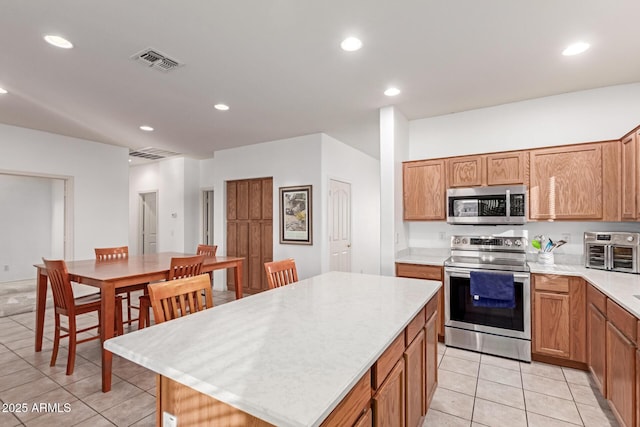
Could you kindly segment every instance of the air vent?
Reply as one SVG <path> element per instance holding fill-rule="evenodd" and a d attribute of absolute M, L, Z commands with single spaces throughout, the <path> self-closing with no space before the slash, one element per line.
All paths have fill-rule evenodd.
<path fill-rule="evenodd" d="M 173 59 L 153 48 L 148 48 L 131 56 L 131 58 L 148 67 L 156 69 L 164 72 L 168 72 L 184 65 L 177 60 Z"/>
<path fill-rule="evenodd" d="M 165 158 L 176 156 L 180 155 L 180 153 L 173 152 L 165 150 L 148 147 L 146 148 L 138 149 L 136 150 L 130 149 L 129 155 L 135 157 L 141 158 L 149 160 L 159 160 Z"/>

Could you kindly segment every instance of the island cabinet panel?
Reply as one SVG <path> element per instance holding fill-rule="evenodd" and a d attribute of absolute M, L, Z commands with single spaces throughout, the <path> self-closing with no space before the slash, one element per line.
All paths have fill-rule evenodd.
<path fill-rule="evenodd" d="M 444 220 L 446 215 L 445 206 L 445 197 L 446 193 L 445 184 L 445 160 L 424 160 L 426 161 L 407 162 L 403 164 L 403 220 Z"/>
<path fill-rule="evenodd" d="M 428 310 L 427 314 L 428 318 L 425 327 L 425 346 L 426 350 L 425 355 L 425 376 L 426 396 L 425 394 L 426 403 L 425 407 L 427 410 L 435 393 L 438 381 L 438 370 L 437 363 L 438 359 L 437 348 L 438 344 L 437 319 L 439 318 L 438 311 L 430 312 Z"/>
<path fill-rule="evenodd" d="M 486 156 L 487 166 L 487 185 L 502 185 L 525 184 L 525 177 L 527 168 L 526 163 L 527 156 L 525 156 L 525 152 L 514 152 L 490 154 Z"/>
<path fill-rule="evenodd" d="M 589 284 L 588 295 L 587 322 L 587 334 L 588 340 L 587 363 L 593 379 L 603 396 L 607 396 L 606 383 L 606 318 L 603 312 L 598 307 L 598 302 L 594 299 L 599 297 L 596 293 L 600 294 L 605 300 L 607 298 Z"/>
<path fill-rule="evenodd" d="M 476 156 L 468 156 L 451 158 L 447 160 L 448 179 L 447 184 L 447 188 L 480 186 L 483 184 L 484 164 L 485 157 L 478 155 Z"/>
<path fill-rule="evenodd" d="M 355 427 L 372 427 L 373 423 L 373 413 L 371 409 L 372 408 L 367 408 L 367 410 L 363 413 L 354 426 Z"/>
<path fill-rule="evenodd" d="M 530 218 L 536 220 L 561 219 L 570 220 L 603 219 L 603 153 L 602 144 L 584 144 L 579 146 L 564 147 L 534 150 L 530 151 Z"/>
<path fill-rule="evenodd" d="M 406 386 L 405 381 L 405 367 L 404 360 L 401 358 L 395 365 L 389 375 L 384 382 L 378 389 L 373 397 L 374 419 L 374 425 L 378 427 L 393 427 L 406 426 L 405 407 L 405 401 L 406 397 L 405 390 Z"/>
<path fill-rule="evenodd" d="M 637 133 L 633 132 L 621 139 L 622 162 L 621 163 L 621 215 L 622 219 L 638 219 L 637 199 L 639 166 L 638 159 Z"/>
<path fill-rule="evenodd" d="M 369 370 L 367 372 L 341 402 L 321 424 L 323 427 L 336 426 L 366 425 L 368 424 L 356 424 L 362 422 L 360 418 L 368 412 L 370 413 L 370 401 L 372 396 L 371 381 L 371 374 Z M 367 425 L 371 427 L 371 422 Z"/>
<path fill-rule="evenodd" d="M 385 380 L 403 354 L 405 347 L 405 334 L 401 333 L 384 352 L 376 362 L 373 368 L 373 381 L 374 389 L 379 389 Z"/>
<path fill-rule="evenodd" d="M 607 395 L 612 411 L 621 425 L 629 427 L 635 426 L 636 414 L 635 402 L 636 398 L 636 383 L 635 385 L 636 374 L 635 370 L 636 364 L 636 348 L 633 342 L 626 337 L 613 323 L 607 321 L 607 332 L 606 336 L 607 354 Z"/>
<path fill-rule="evenodd" d="M 405 350 L 404 355 L 406 374 L 406 426 L 417 426 L 421 417 L 426 413 L 426 388 L 425 384 L 426 378 L 426 359 L 425 334 L 424 329 L 421 329 L 413 341 Z M 424 320 L 421 325 L 424 326 Z"/>

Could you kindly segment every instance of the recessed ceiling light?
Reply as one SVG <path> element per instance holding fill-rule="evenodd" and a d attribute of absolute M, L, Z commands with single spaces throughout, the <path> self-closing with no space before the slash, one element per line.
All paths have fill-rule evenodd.
<path fill-rule="evenodd" d="M 218 104 L 214 105 L 214 108 L 221 111 L 225 111 L 229 110 L 229 106 L 225 104 Z"/>
<path fill-rule="evenodd" d="M 69 41 L 62 37 L 54 35 L 45 35 L 44 38 L 45 41 L 52 45 L 60 48 L 67 49 L 73 48 L 73 44 Z"/>
<path fill-rule="evenodd" d="M 362 46 L 362 41 L 359 39 L 355 37 L 348 37 L 341 42 L 341 48 L 346 51 L 350 52 L 359 50 Z"/>
<path fill-rule="evenodd" d="M 8 91 L 1 87 L 0 88 L 0 94 L 7 94 L 8 92 Z"/>
<path fill-rule="evenodd" d="M 144 131 L 149 132 L 153 131 L 155 129 L 152 127 L 147 125 L 143 125 L 139 127 L 139 128 Z"/>
<path fill-rule="evenodd" d="M 579 54 L 584 52 L 590 48 L 590 44 L 583 42 L 580 42 L 569 45 L 562 53 L 562 55 L 567 56 L 571 56 Z"/>
<path fill-rule="evenodd" d="M 384 94 L 387 96 L 396 96 L 402 92 L 397 88 L 393 87 L 391 87 L 384 91 Z"/>

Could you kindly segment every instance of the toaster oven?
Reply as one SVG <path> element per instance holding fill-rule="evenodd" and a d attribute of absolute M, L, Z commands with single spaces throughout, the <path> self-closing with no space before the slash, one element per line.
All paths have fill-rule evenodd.
<path fill-rule="evenodd" d="M 622 232 L 584 232 L 585 267 L 590 268 L 632 273 L 640 273 L 639 268 L 639 259 L 640 233 Z"/>

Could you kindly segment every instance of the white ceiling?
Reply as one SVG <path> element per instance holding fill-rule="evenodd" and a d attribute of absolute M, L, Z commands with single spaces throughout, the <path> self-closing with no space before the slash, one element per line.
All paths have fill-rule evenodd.
<path fill-rule="evenodd" d="M 399 0 L 393 1 L 207 0 L 75 0 L 2 0 L 0 12 L 0 85 L 11 93 L 0 97 L 0 122 L 133 148 L 154 147 L 202 158 L 211 157 L 215 150 L 319 132 L 326 133 L 373 156 L 379 157 L 378 108 L 394 104 L 411 120 L 572 91 L 640 81 L 640 0 Z M 186 64 L 167 74 L 140 65 L 129 57 L 150 46 Z M 571 41 L 587 40 L 593 47 L 583 55 L 567 58 L 559 54 Z M 41 39 L 45 33 L 62 35 L 74 43 L 74 50 L 52 48 Z M 360 37 L 365 45 L 359 52 L 347 53 L 338 48 L 342 39 L 351 34 Z M 391 84 L 403 90 L 395 99 L 384 96 L 382 92 Z M 148 134 L 137 129 L 142 123 L 155 127 L 156 131 Z M 232 108 L 224 113 L 212 108 L 221 101 Z"/>

